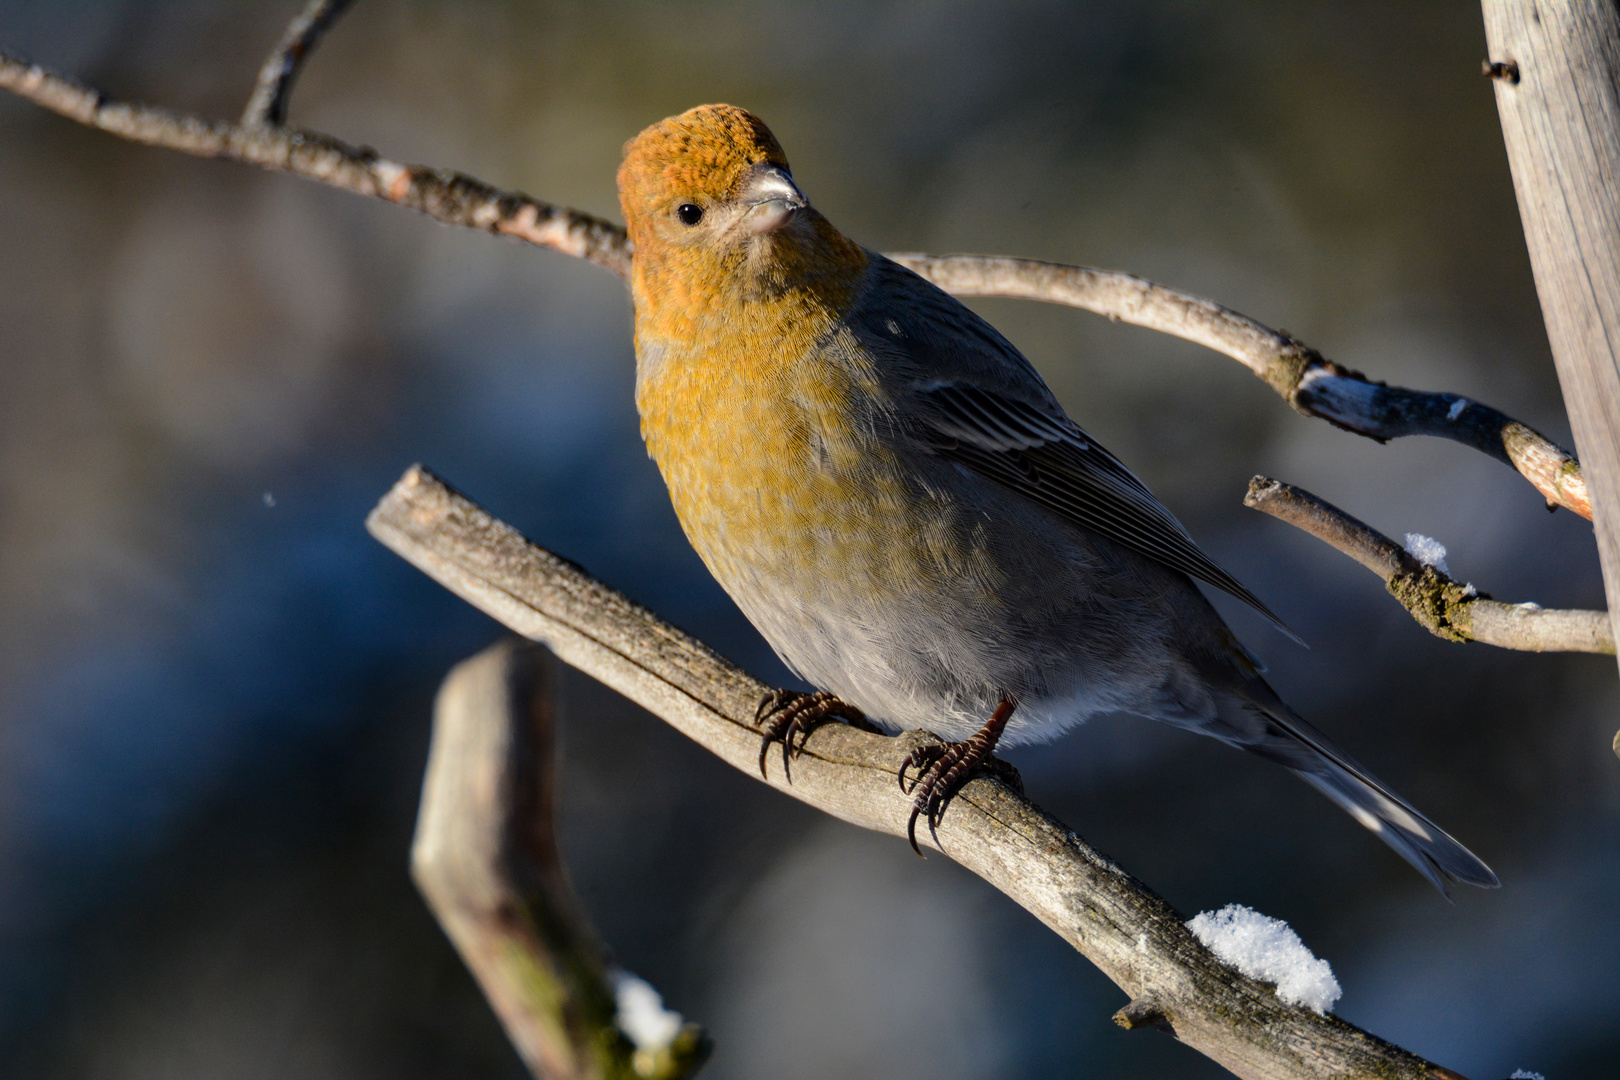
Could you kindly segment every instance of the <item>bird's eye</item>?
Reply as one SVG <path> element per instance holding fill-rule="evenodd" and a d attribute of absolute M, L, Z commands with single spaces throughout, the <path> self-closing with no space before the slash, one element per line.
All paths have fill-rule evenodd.
<path fill-rule="evenodd" d="M 687 203 L 677 206 L 676 215 L 682 224 L 688 226 L 694 226 L 700 222 L 705 214 L 703 208 L 695 204 Z"/>

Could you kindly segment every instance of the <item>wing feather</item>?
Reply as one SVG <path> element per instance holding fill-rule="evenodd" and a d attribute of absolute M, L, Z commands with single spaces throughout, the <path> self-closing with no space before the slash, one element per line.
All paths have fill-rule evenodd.
<path fill-rule="evenodd" d="M 979 386 L 949 381 L 916 392 L 925 424 L 920 436 L 932 450 L 1059 513 L 1087 529 L 1232 594 L 1255 608 L 1287 635 L 1300 641 L 1263 602 L 1204 553 L 1183 527 L 1134 474 L 1066 417 Z"/>

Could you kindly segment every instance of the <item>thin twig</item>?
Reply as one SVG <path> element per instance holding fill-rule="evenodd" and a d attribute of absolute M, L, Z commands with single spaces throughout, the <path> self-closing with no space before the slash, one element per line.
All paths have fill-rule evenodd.
<path fill-rule="evenodd" d="M 1475 641 L 1520 651 L 1616 654 L 1616 647 L 1607 611 L 1545 609 L 1530 603 L 1513 605 L 1492 600 L 1433 566 L 1425 564 L 1388 537 L 1305 490 L 1261 475 L 1252 479 L 1243 503 L 1295 526 L 1333 546 L 1384 579 L 1387 588 L 1417 620 L 1438 637 L 1460 642 Z"/>
<path fill-rule="evenodd" d="M 227 159 L 309 179 L 358 194 L 375 197 L 420 211 L 440 222 L 505 235 L 591 262 L 624 277 L 628 274 L 629 252 L 623 230 L 611 223 L 516 193 L 504 192 L 460 173 L 395 163 L 368 148 L 352 146 L 326 135 L 284 127 L 253 127 L 181 114 L 157 107 L 108 101 L 96 90 L 0 53 L 0 85 L 64 116 L 131 141 L 205 157 Z"/>
<path fill-rule="evenodd" d="M 1418 433 L 1454 439 L 1509 464 L 1527 478 L 1547 501 L 1591 519 L 1591 510 L 1578 461 L 1552 441 L 1494 409 L 1455 394 L 1418 392 L 1379 384 L 1327 360 L 1292 337 L 1213 302 L 1117 272 L 995 256 L 901 254 L 892 257 L 955 295 L 1016 297 L 1072 306 L 1195 341 L 1240 360 L 1300 412 L 1379 441 Z M 201 156 L 229 159 L 305 178 L 416 209 L 443 223 L 502 234 L 586 260 L 627 278 L 633 252 L 623 229 L 605 220 L 496 188 L 460 173 L 396 163 L 323 134 L 287 128 L 238 125 L 180 114 L 156 107 L 110 102 L 88 87 L 0 52 L 0 86 L 73 120 L 137 142 Z"/>
<path fill-rule="evenodd" d="M 1573 456 L 1531 428 L 1490 407 L 1455 394 L 1415 391 L 1372 381 L 1325 358 L 1284 331 L 1276 330 L 1213 302 L 1123 273 L 1023 259 L 992 256 L 907 254 L 889 256 L 956 295 L 1024 298 L 1068 305 L 1193 341 L 1239 360 L 1303 415 L 1324 419 L 1348 431 L 1382 441 L 1409 435 L 1426 435 L 1458 441 L 1512 466 L 1534 485 L 1550 505 L 1563 506 L 1590 520 L 1592 513 L 1580 467 Z"/>
<path fill-rule="evenodd" d="M 1336 1018 L 1282 1003 L 1273 989 L 1219 962 L 1188 930 L 1183 919 L 1164 901 L 1061 824 L 994 778 L 971 779 L 950 804 L 935 834 L 920 837 L 1010 896 L 1093 962 L 1140 1006 L 1124 1018 L 1152 1016 L 1178 1038 L 1242 1077 L 1270 1080 L 1356 1076 L 1456 1078 L 1450 1073 Z M 558 656 L 632 699 L 748 775 L 757 778 L 759 733 L 752 720 L 766 687 L 707 648 L 555 555 L 540 549 L 420 468 L 412 468 L 367 518 L 373 535 L 436 580 L 518 633 L 548 645 Z M 915 732 L 893 739 L 837 723 L 814 730 L 793 766 L 790 784 L 775 754 L 769 758 L 766 783 L 840 819 L 903 838 L 912 804 L 894 782 L 902 759 L 928 735 Z"/>
<path fill-rule="evenodd" d="M 253 92 L 240 119 L 243 127 L 271 126 L 278 127 L 285 123 L 290 95 L 302 67 L 325 33 L 350 5 L 353 0 L 311 0 L 301 14 L 290 23 L 281 40 L 262 66 Z"/>
<path fill-rule="evenodd" d="M 545 649 L 507 639 L 457 666 L 444 680 L 434 707 L 433 734 L 412 850 L 412 875 L 441 925 L 474 975 L 525 1063 L 539 1080 L 676 1080 L 696 1071 L 710 1043 L 697 1025 L 685 1024 L 668 1045 L 636 1047 L 616 1025 L 615 992 L 605 953 L 571 887 L 557 847 L 553 819 L 556 662 Z"/>

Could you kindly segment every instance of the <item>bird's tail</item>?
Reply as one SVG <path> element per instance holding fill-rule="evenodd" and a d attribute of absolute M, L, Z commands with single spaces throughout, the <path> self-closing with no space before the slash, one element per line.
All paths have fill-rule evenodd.
<path fill-rule="evenodd" d="M 1247 706 L 1264 715 L 1266 731 L 1259 739 L 1228 740 L 1285 765 L 1351 815 L 1401 855 L 1449 899 L 1452 881 L 1488 888 L 1499 887 L 1500 880 L 1483 861 L 1388 788 L 1279 700 L 1272 707 Z"/>
<path fill-rule="evenodd" d="M 1346 761 L 1323 757 L 1323 768 L 1311 771 L 1296 769 L 1301 778 L 1339 805 L 1401 855 L 1449 899 L 1451 882 L 1458 881 L 1486 888 L 1499 887 L 1499 879 L 1481 859 L 1377 781 Z"/>

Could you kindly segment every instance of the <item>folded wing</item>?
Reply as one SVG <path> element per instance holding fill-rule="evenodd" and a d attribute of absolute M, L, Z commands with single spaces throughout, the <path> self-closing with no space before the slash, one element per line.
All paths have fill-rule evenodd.
<path fill-rule="evenodd" d="M 958 381 L 940 383 L 915 391 L 921 423 L 913 434 L 938 455 L 958 463 L 1066 517 L 1082 527 L 1227 592 L 1249 604 L 1295 641 L 1303 643 L 1262 601 L 1206 555 L 1177 520 L 1117 458 L 1097 444 L 1066 416 L 984 387 Z"/>

